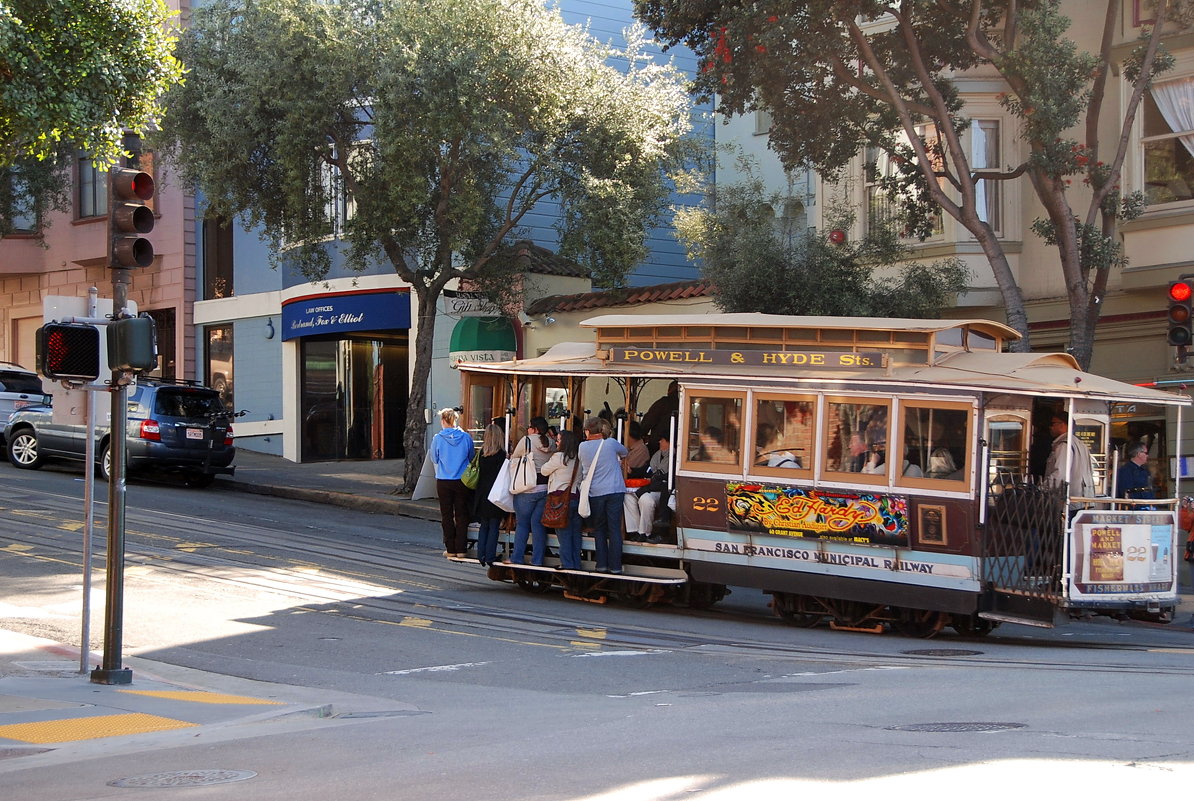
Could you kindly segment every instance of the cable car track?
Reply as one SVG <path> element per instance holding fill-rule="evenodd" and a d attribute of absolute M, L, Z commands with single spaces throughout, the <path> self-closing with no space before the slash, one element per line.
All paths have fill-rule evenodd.
<path fill-rule="evenodd" d="M 355 536 L 351 543 L 257 523 L 218 521 L 221 533 L 212 533 L 213 520 L 132 508 L 128 509 L 126 562 L 174 577 L 218 582 L 246 589 L 278 593 L 298 601 L 304 609 L 365 622 L 399 624 L 415 618 L 421 627 L 447 634 L 469 634 L 571 651 L 602 648 L 660 648 L 678 651 L 749 653 L 764 658 L 797 658 L 805 661 L 866 666 L 992 667 L 1185 675 L 1194 674 L 1194 665 L 1166 664 L 1143 666 L 1120 662 L 1072 661 L 1033 658 L 1045 647 L 1105 654 L 1159 652 L 1186 654 L 1194 651 L 1166 643 L 1045 642 L 1024 638 L 989 638 L 983 641 L 955 638 L 933 641 L 985 652 L 980 654 L 929 656 L 904 653 L 924 641 L 886 636 L 876 643 L 906 645 L 895 652 L 874 648 L 812 646 L 792 641 L 805 635 L 778 620 L 741 610 L 656 610 L 650 622 L 609 622 L 611 607 L 591 616 L 589 607 L 553 597 L 538 601 L 527 596 L 509 607 L 447 600 L 444 593 L 487 587 L 504 594 L 515 590 L 494 586 L 478 571 L 442 560 L 428 545 Z M 1 512 L 17 525 L 1 541 L 20 547 L 22 555 L 40 553 L 52 560 L 82 567 L 81 544 L 63 542 L 63 537 L 77 529 L 77 498 L 40 492 L 40 503 L 15 516 L 10 499 Z M 730 636 L 676 630 L 685 617 L 741 626 Z M 986 653 L 1018 648 L 1018 655 Z M 785 637 L 759 636 L 783 631 Z M 851 635 L 838 633 L 844 644 Z M 599 638 L 585 635 L 599 629 Z"/>

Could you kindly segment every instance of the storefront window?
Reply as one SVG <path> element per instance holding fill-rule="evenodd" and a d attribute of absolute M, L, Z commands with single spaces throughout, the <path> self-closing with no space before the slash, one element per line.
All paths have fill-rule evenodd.
<path fill-rule="evenodd" d="M 405 337 L 382 337 L 376 338 L 303 338 L 300 408 L 302 461 L 402 458 L 407 397 L 407 346 Z"/>
<path fill-rule="evenodd" d="M 206 384 L 218 392 L 225 407 L 230 412 L 234 411 L 233 332 L 232 324 L 205 327 L 206 343 Z"/>

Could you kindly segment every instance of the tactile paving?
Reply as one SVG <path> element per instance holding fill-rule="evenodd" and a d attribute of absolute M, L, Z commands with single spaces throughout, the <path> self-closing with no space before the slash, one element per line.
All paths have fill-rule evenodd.
<path fill-rule="evenodd" d="M 17 724 L 0 725 L 0 739 L 4 739 L 37 744 L 57 743 L 154 732 L 193 727 L 198 725 L 190 722 L 141 713 L 121 714 L 84 717 Z"/>

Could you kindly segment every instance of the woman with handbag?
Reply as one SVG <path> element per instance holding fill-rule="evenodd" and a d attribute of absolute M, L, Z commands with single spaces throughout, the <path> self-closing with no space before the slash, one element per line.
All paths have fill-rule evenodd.
<path fill-rule="evenodd" d="M 593 530 L 596 572 L 622 574 L 622 546 L 623 502 L 626 490 L 621 461 L 629 454 L 627 448 L 615 439 L 606 439 L 603 435 L 604 421 L 595 417 L 587 419 L 585 426 L 586 441 L 579 446 L 578 453 L 581 462 L 582 482 L 580 509 L 582 514 L 587 510 Z"/>
<path fill-rule="evenodd" d="M 543 417 L 535 417 L 530 420 L 526 435 L 520 441 L 511 455 L 513 480 L 514 511 L 516 520 L 514 544 L 510 559 L 511 563 L 523 564 L 529 535 L 531 539 L 531 564 L 541 567 L 546 551 L 546 531 L 541 520 L 545 505 L 547 492 L 547 478 L 542 475 L 542 468 L 552 454 L 552 443 L 547 435 L 548 425 Z"/>
<path fill-rule="evenodd" d="M 437 494 L 441 513 L 441 523 L 446 556 L 464 557 L 467 549 L 467 533 L 471 515 L 472 491 L 462 483 L 461 477 L 473 458 L 475 447 L 470 435 L 457 427 L 457 412 L 450 407 L 440 411 L 441 429 L 433 438 L 431 448 L 431 459 L 435 469 Z"/>
<path fill-rule="evenodd" d="M 579 474 L 578 441 L 575 432 L 565 430 L 559 433 L 557 450 L 543 466 L 542 473 L 548 477 L 547 500 L 544 516 L 545 526 L 549 522 L 548 515 L 555 511 L 554 506 L 558 501 L 563 501 L 564 525 L 558 525 L 558 516 L 552 520 L 559 544 L 560 569 L 581 570 L 581 520 L 578 509 L 579 501 Z"/>
<path fill-rule="evenodd" d="M 498 536 L 501 522 L 508 513 L 491 502 L 488 497 L 506 457 L 505 450 L 505 435 L 503 429 L 494 423 L 485 428 L 478 462 L 479 472 L 474 498 L 473 519 L 479 523 L 477 546 L 477 557 L 480 564 L 486 566 L 495 562 L 497 557 Z"/>

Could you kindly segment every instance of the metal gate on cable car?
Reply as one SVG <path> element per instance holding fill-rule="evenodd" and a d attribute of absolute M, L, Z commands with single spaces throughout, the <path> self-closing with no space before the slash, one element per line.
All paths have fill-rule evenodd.
<path fill-rule="evenodd" d="M 611 315 L 588 319 L 581 326 L 595 329 L 595 342 L 561 343 L 539 357 L 499 363 L 461 363 L 467 424 L 477 433 L 496 415 L 513 443 L 538 415 L 562 430 L 580 431 L 586 418 L 606 419 L 609 436 L 655 451 L 666 438 L 666 483 L 654 505 L 653 519 L 623 530 L 623 574 L 597 573 L 591 536 L 583 539 L 581 569 L 561 570 L 553 555 L 537 566 L 513 552 L 515 537 L 503 530 L 500 556 L 487 566 L 490 578 L 586 601 L 709 606 L 735 587 L 768 592 L 775 613 L 797 625 L 931 636 L 947 625 L 967 635 L 983 635 L 1003 621 L 1050 627 L 1073 617 L 1105 615 L 1169 622 L 1178 603 L 1176 503 L 1180 488 L 1161 481 L 1146 494 L 1125 498 L 1115 485 L 1119 456 L 1109 437 L 1111 405 L 1134 402 L 1176 408 L 1179 444 L 1182 409 L 1190 398 L 1083 373 L 1069 354 L 1003 352 L 1016 331 L 992 321 L 803 317 L 751 314 L 645 316 Z M 642 489 L 629 480 L 625 502 L 628 521 Z M 559 543 L 548 530 L 548 555 Z"/>

